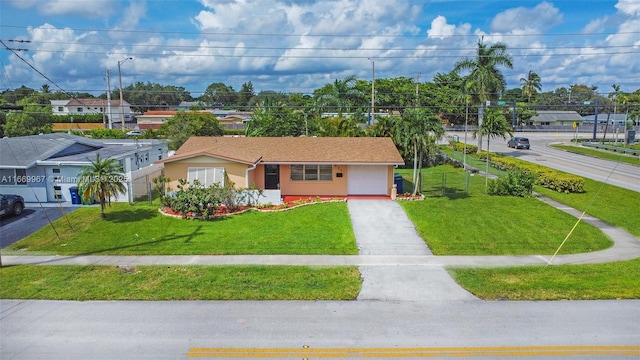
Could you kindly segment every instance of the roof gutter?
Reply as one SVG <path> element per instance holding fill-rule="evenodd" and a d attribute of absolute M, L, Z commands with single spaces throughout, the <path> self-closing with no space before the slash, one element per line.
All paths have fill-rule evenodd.
<path fill-rule="evenodd" d="M 245 188 L 249 189 L 249 171 L 251 171 L 255 169 L 262 158 L 260 158 L 250 167 L 245 170 Z"/>

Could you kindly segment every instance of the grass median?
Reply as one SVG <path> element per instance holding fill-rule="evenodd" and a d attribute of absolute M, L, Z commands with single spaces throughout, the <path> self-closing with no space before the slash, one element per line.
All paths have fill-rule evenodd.
<path fill-rule="evenodd" d="M 40 299 L 85 301 L 92 300 L 354 300 L 360 291 L 361 279 L 357 267 L 260 266 L 139 266 L 125 269 L 115 266 L 25 266 L 0 267 L 0 299 Z"/>
<path fill-rule="evenodd" d="M 638 156 L 628 155 L 607 150 L 601 150 L 573 145 L 566 145 L 552 144 L 551 147 L 571 152 L 595 157 L 607 160 L 616 161 L 630 164 L 635 165 L 640 165 L 640 159 Z"/>

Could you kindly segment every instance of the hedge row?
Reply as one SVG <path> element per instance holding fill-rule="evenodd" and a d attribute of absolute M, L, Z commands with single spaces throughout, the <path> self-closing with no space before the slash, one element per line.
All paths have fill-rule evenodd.
<path fill-rule="evenodd" d="M 81 115 L 75 114 L 73 115 L 53 115 L 53 122 L 60 123 L 103 123 L 103 114 L 89 114 Z"/>
<path fill-rule="evenodd" d="M 465 147 L 464 143 L 451 141 L 450 144 L 451 147 L 454 151 L 462 153 L 465 151 Z M 471 144 L 467 144 L 466 147 L 466 154 L 474 154 L 477 152 L 478 148 L 477 146 Z"/>
<path fill-rule="evenodd" d="M 505 170 L 516 169 L 523 171 L 529 171 L 537 175 L 537 184 L 555 191 L 567 193 L 580 193 L 584 192 L 584 179 L 579 176 L 562 172 L 535 164 L 527 162 L 510 157 L 492 154 L 489 160 L 501 169 Z M 479 155 L 482 159 L 486 158 L 486 151 Z"/>

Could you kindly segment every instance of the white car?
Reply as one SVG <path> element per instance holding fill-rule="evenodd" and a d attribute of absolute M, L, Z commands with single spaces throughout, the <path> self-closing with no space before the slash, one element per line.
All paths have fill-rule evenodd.
<path fill-rule="evenodd" d="M 134 131 L 130 131 L 125 135 L 130 136 L 139 136 L 145 134 L 141 131 L 135 130 Z"/>

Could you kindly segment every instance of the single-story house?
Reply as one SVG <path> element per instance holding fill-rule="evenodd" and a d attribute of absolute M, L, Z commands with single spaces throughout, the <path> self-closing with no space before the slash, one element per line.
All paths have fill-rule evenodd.
<path fill-rule="evenodd" d="M 579 126 L 583 123 L 584 119 L 580 114 L 575 111 L 548 111 L 538 110 L 537 112 L 538 114 L 530 119 L 530 125 L 562 126 L 572 126 L 574 122 Z"/>
<path fill-rule="evenodd" d="M 607 119 L 609 125 L 623 126 L 627 120 L 627 113 L 618 113 L 614 114 L 600 113 L 598 116 L 598 123 L 603 125 L 607 123 Z M 586 115 L 584 119 L 585 124 L 589 124 L 593 125 L 595 120 L 595 115 Z"/>
<path fill-rule="evenodd" d="M 147 168 L 153 167 L 155 161 L 167 158 L 167 145 L 160 140 L 106 139 L 90 139 L 65 133 L 46 134 L 0 139 L 0 193 L 18 194 L 24 197 L 27 202 L 44 202 L 71 201 L 71 188 L 77 186 L 78 176 L 82 168 L 87 165 L 99 155 L 103 158 L 115 158 L 122 166 L 126 177 L 128 193 L 119 196 L 118 201 L 130 201 L 136 192 L 135 185 L 147 189 L 148 184 L 137 184 L 138 172 L 150 173 Z"/>
<path fill-rule="evenodd" d="M 244 123 L 250 119 L 251 112 L 243 112 L 223 110 L 197 110 L 201 113 L 210 113 L 214 115 L 222 126 L 228 129 L 241 129 L 244 127 Z M 150 110 L 141 115 L 136 116 L 136 118 L 139 129 L 157 129 L 170 118 L 176 115 L 179 110 Z M 185 110 L 188 112 L 192 110 Z"/>
<path fill-rule="evenodd" d="M 158 161 L 164 164 L 165 176 L 172 180 L 168 187 L 175 190 L 180 178 L 192 183 L 196 179 L 206 186 L 216 183 L 223 184 L 227 179 L 235 184 L 235 188 L 245 188 L 256 187 L 263 190 L 272 204 L 287 196 L 306 196 L 341 197 L 353 195 L 377 195 L 390 196 L 394 182 L 394 168 L 398 165 L 403 165 L 404 161 L 391 139 L 367 137 L 358 138 L 304 137 L 191 137 L 177 150 L 174 156 Z"/>

